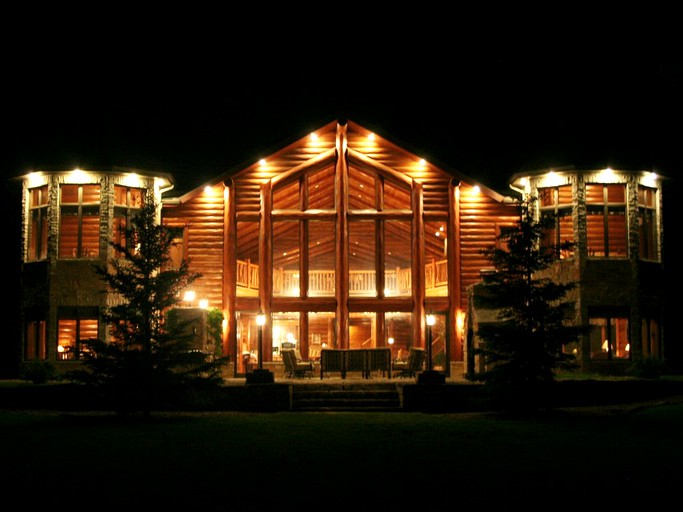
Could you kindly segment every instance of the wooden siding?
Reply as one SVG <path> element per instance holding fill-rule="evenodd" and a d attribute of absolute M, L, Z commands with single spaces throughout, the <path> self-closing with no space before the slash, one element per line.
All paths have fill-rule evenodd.
<path fill-rule="evenodd" d="M 481 270 L 493 266 L 481 253 L 482 250 L 496 244 L 496 239 L 502 226 L 513 226 L 519 221 L 519 215 L 515 207 L 501 203 L 476 190 L 472 186 L 462 183 L 461 187 L 460 200 L 460 266 L 461 306 L 465 311 L 467 307 L 467 288 L 480 280 Z"/>
<path fill-rule="evenodd" d="M 191 271 L 200 273 L 201 277 L 196 280 L 191 287 L 196 293 L 196 300 L 208 299 L 210 307 L 223 308 L 223 245 L 224 223 L 223 184 L 212 186 L 210 191 L 203 190 L 180 206 L 164 206 L 163 215 L 165 225 L 183 228 L 185 232 L 184 240 L 187 245 L 184 249 L 184 253 L 191 263 Z"/>

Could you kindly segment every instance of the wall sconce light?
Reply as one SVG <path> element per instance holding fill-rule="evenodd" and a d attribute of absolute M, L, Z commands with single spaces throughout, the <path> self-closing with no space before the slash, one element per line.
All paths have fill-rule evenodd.
<path fill-rule="evenodd" d="M 191 306 L 196 297 L 196 292 L 191 290 L 189 290 L 184 293 L 183 299 L 187 304 L 187 306 Z"/>

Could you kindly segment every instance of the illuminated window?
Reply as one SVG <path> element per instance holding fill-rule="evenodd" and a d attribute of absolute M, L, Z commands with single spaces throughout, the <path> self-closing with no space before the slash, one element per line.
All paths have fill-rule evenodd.
<path fill-rule="evenodd" d="M 627 257 L 627 235 L 625 193 L 627 188 L 622 184 L 586 184 L 586 216 L 588 256 L 611 258 Z"/>
<path fill-rule="evenodd" d="M 273 223 L 273 296 L 287 296 L 300 297 L 300 286 L 300 230 L 303 221 L 282 221 Z"/>
<path fill-rule="evenodd" d="M 307 257 L 308 265 L 308 296 L 333 296 L 335 291 L 335 281 L 336 277 L 335 266 L 335 225 L 333 221 L 308 221 L 308 253 Z"/>
<path fill-rule="evenodd" d="M 138 214 L 143 205 L 145 190 L 117 185 L 114 188 L 114 222 L 113 241 L 121 246 L 126 247 L 127 242 L 126 237 L 126 228 L 131 225 L 131 219 Z M 117 252 L 115 257 L 122 257 L 123 253 Z"/>
<path fill-rule="evenodd" d="M 100 186 L 95 184 L 83 185 L 65 184 L 60 187 L 60 219 L 59 258 L 95 258 L 99 257 L 100 211 Z"/>
<path fill-rule="evenodd" d="M 259 284 L 259 222 L 237 222 L 236 265 L 236 274 L 237 296 L 244 297 L 254 297 L 258 296 Z"/>
<path fill-rule="evenodd" d="M 30 261 L 41 260 L 47 258 L 47 244 L 48 222 L 47 214 L 48 208 L 48 187 L 46 185 L 29 190 L 29 221 L 28 244 L 28 254 L 27 259 Z"/>
<path fill-rule="evenodd" d="M 656 204 L 656 189 L 642 186 L 638 186 L 638 211 L 639 233 L 639 256 L 641 259 L 658 260 L 657 239 Z"/>
<path fill-rule="evenodd" d="M 589 311 L 589 323 L 591 327 L 590 336 L 590 345 L 591 359 L 603 359 L 607 360 L 630 359 L 629 326 L 628 316 L 619 312 L 615 312 Z"/>
<path fill-rule="evenodd" d="M 392 358 L 398 360 L 406 360 L 409 349 L 413 344 L 413 330 L 412 313 L 408 312 L 385 312 L 386 335 L 387 339 L 386 345 L 392 350 Z"/>
<path fill-rule="evenodd" d="M 574 250 L 559 250 L 560 244 L 567 242 L 574 243 L 574 232 L 572 214 L 572 194 L 571 185 L 564 185 L 562 186 L 552 187 L 539 189 L 539 196 L 541 221 L 545 227 L 543 239 L 542 241 L 544 245 L 558 247 L 558 256 L 562 259 L 571 258 L 574 254 Z"/>
<path fill-rule="evenodd" d="M 425 292 L 427 296 L 448 296 L 448 278 L 447 247 L 448 243 L 447 232 L 447 218 L 441 220 L 425 222 L 424 234 L 425 246 Z M 401 232 L 404 237 L 401 244 L 398 244 L 393 248 L 408 259 L 411 251 L 404 250 L 410 242 L 410 228 L 406 221 Z M 402 294 L 409 295 L 413 291 L 404 289 Z M 409 264 L 411 260 L 407 259 L 405 265 Z M 403 282 L 402 286 L 411 284 Z"/>
<path fill-rule="evenodd" d="M 81 352 L 86 349 L 83 341 L 85 340 L 98 338 L 98 324 L 96 308 L 65 308 L 65 310 L 59 312 L 57 342 L 57 360 L 76 360 L 81 358 Z"/>
<path fill-rule="evenodd" d="M 376 261 L 376 221 L 372 220 L 361 220 L 357 221 L 349 222 L 349 292 L 350 296 L 377 296 L 375 265 Z"/>
<path fill-rule="evenodd" d="M 334 182 L 334 167 L 331 166 L 315 173 L 309 173 L 306 177 L 307 188 L 308 192 L 306 209 L 333 209 L 335 205 Z"/>

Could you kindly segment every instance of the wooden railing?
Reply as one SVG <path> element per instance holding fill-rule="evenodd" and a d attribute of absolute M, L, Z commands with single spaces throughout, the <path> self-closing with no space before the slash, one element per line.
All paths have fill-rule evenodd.
<path fill-rule="evenodd" d="M 335 292 L 335 270 L 316 270 L 309 272 L 308 281 L 308 290 L 310 296 L 332 296 Z M 278 295 L 293 296 L 299 295 L 300 281 L 299 271 L 279 269 L 273 271 L 273 292 Z M 411 268 L 396 268 L 385 273 L 385 288 L 390 295 L 404 295 L 411 292 Z M 349 295 L 371 295 L 375 293 L 375 287 L 376 279 L 374 271 L 349 271 Z M 259 266 L 248 261 L 237 260 L 237 286 L 256 291 L 259 287 Z M 448 282 L 448 275 L 447 260 L 442 260 L 425 265 L 426 290 L 445 286 Z"/>

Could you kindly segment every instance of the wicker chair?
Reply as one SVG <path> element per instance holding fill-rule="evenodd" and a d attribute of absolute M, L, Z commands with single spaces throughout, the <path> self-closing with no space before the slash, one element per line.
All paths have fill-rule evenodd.
<path fill-rule="evenodd" d="M 296 351 L 292 349 L 286 349 L 281 352 L 284 364 L 286 376 L 290 378 L 297 378 L 312 377 L 314 369 L 312 361 L 306 361 L 297 359 Z"/>
<path fill-rule="evenodd" d="M 421 371 L 422 369 L 425 358 L 425 349 L 410 346 L 408 353 L 408 358 L 404 361 L 395 361 L 393 366 L 394 377 L 415 377 L 417 373 Z"/>

